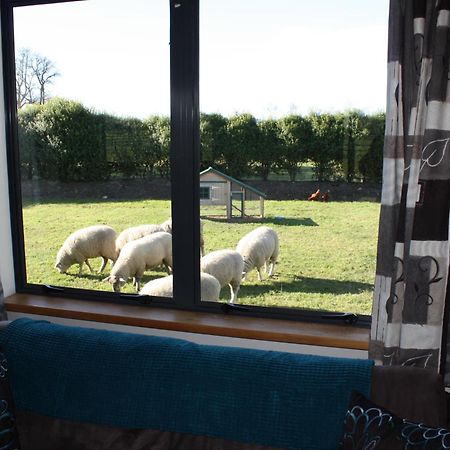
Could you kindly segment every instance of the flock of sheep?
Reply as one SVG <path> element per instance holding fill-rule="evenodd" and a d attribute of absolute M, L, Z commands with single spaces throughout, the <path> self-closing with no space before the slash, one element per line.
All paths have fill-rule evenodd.
<path fill-rule="evenodd" d="M 84 262 L 93 273 L 89 258 L 103 257 L 100 273 L 105 269 L 107 262 L 111 260 L 112 267 L 110 275 L 103 280 L 109 282 L 115 292 L 119 292 L 128 279 L 132 279 L 134 287 L 139 294 L 166 297 L 173 297 L 172 252 L 172 223 L 170 219 L 159 225 L 153 224 L 135 226 L 122 231 L 118 236 L 113 228 L 106 225 L 96 225 L 77 230 L 66 239 L 57 254 L 55 267 L 61 274 L 74 264 L 79 264 L 79 271 L 81 275 Z M 241 282 L 254 267 L 258 273 L 258 280 L 262 281 L 262 267 L 268 272 L 270 278 L 273 274 L 279 251 L 279 242 L 277 234 L 272 228 L 261 226 L 255 229 L 240 239 L 235 250 L 223 249 L 204 255 L 203 221 L 201 222 L 200 233 L 201 271 L 201 300 L 218 301 L 221 288 L 228 284 L 231 291 L 230 303 L 236 301 Z M 168 276 L 151 280 L 141 288 L 140 283 L 145 271 L 153 269 L 162 265 L 167 269 Z"/>

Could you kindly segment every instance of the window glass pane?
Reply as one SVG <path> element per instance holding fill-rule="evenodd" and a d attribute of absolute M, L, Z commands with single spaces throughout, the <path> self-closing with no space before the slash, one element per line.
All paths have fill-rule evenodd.
<path fill-rule="evenodd" d="M 211 187 L 207 186 L 200 186 L 200 200 L 210 200 L 211 198 Z"/>
<path fill-rule="evenodd" d="M 201 164 L 200 189 L 210 188 L 211 197 L 200 199 L 206 254 L 224 249 L 237 250 L 245 259 L 245 270 L 249 271 L 240 288 L 236 304 L 297 308 L 370 314 L 375 270 L 377 229 L 380 196 L 386 81 L 388 1 L 362 3 L 351 0 L 312 2 L 304 0 L 254 1 L 230 1 L 208 0 L 200 3 L 200 56 Z M 227 286 L 229 280 L 222 279 L 221 301 L 229 301 L 233 296 Z M 210 269 L 212 256 L 202 262 L 202 269 L 220 277 L 220 269 Z M 258 280 L 258 266 L 263 280 Z"/>
<path fill-rule="evenodd" d="M 170 133 L 169 6 L 167 1 L 132 0 L 125 2 L 106 0 L 18 7 L 14 9 L 19 148 L 22 190 L 26 265 L 26 282 L 31 283 L 110 291 L 112 287 L 124 293 L 136 293 L 133 278 L 141 284 L 166 275 L 166 266 L 171 267 L 171 235 L 155 233 L 171 232 L 170 173 L 169 155 Z M 167 279 L 160 293 L 169 296 L 171 279 Z M 98 273 L 104 260 L 107 264 L 102 273 Z M 118 257 L 113 269 L 110 264 Z"/>

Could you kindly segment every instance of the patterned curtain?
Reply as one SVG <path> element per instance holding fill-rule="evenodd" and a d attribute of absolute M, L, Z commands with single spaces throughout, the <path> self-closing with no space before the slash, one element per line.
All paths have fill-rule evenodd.
<path fill-rule="evenodd" d="M 0 278 L 0 321 L 7 320 L 7 315 L 4 304 L 4 293 L 2 283 Z"/>
<path fill-rule="evenodd" d="M 449 260 L 450 130 L 449 46 L 450 4 L 449 0 L 390 0 L 388 71 L 388 95 L 384 157 L 383 179 L 377 265 L 369 356 L 383 365 L 406 365 L 438 369 L 440 366 Z"/>

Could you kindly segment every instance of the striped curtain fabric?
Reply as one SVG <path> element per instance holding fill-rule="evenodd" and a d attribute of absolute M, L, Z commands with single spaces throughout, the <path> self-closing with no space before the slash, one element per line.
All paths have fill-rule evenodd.
<path fill-rule="evenodd" d="M 0 278 L 0 321 L 7 320 L 7 316 L 4 304 L 4 293 L 2 283 Z"/>
<path fill-rule="evenodd" d="M 440 369 L 449 260 L 450 136 L 450 91 L 449 84 L 450 0 L 391 0 L 389 26 L 388 73 L 388 92 L 382 194 L 377 264 L 369 356 L 378 363 L 386 365 L 405 365 Z"/>

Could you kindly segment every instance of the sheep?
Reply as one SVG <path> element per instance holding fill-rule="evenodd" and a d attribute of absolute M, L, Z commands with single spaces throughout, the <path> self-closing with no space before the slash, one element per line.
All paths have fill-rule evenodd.
<path fill-rule="evenodd" d="M 231 296 L 230 303 L 234 303 L 237 297 L 244 269 L 244 261 L 240 253 L 236 251 L 226 249 L 214 251 L 208 254 L 201 259 L 201 271 L 214 276 L 219 281 L 221 288 L 228 284 L 230 286 Z"/>
<path fill-rule="evenodd" d="M 173 297 L 173 276 L 170 275 L 165 277 L 160 278 L 149 281 L 139 292 L 142 295 L 147 295 L 165 297 Z M 221 287 L 219 281 L 214 277 L 206 273 L 201 273 L 201 301 L 218 301 Z"/>
<path fill-rule="evenodd" d="M 112 269 L 110 275 L 103 280 L 109 282 L 112 286 L 114 292 L 120 292 L 121 287 L 127 282 L 128 278 L 133 278 L 133 286 L 139 291 L 141 279 L 145 271 L 164 264 L 169 274 L 172 268 L 172 237 L 169 233 L 163 232 L 157 232 L 125 244 L 120 253 L 117 260 Z"/>
<path fill-rule="evenodd" d="M 244 263 L 243 279 L 245 279 L 246 274 L 254 268 L 256 268 L 258 272 L 258 280 L 262 281 L 261 267 L 264 265 L 267 271 L 267 263 L 270 262 L 270 267 L 268 273 L 269 277 L 273 276 L 275 265 L 277 261 L 279 250 L 279 241 L 277 233 L 272 229 L 265 226 L 260 226 L 243 237 L 239 242 L 236 249 L 243 257 Z"/>
<path fill-rule="evenodd" d="M 204 248 L 204 240 L 203 227 L 204 223 L 203 220 L 200 220 L 200 253 L 202 257 L 203 257 L 205 253 Z M 162 223 L 160 226 L 163 230 L 167 232 L 172 234 L 172 221 L 170 217 L 169 219 Z"/>
<path fill-rule="evenodd" d="M 55 268 L 61 273 L 65 273 L 70 266 L 77 263 L 79 264 L 79 274 L 82 274 L 83 263 L 86 263 L 91 272 L 94 272 L 89 262 L 89 258 L 103 257 L 103 261 L 99 273 L 103 271 L 109 258 L 114 263 L 117 258 L 117 254 L 115 246 L 116 238 L 116 233 L 114 229 L 105 225 L 96 225 L 80 229 L 71 234 L 64 242 L 57 254 Z"/>
<path fill-rule="evenodd" d="M 116 240 L 116 249 L 119 254 L 126 243 L 136 240 L 140 238 L 157 232 L 166 231 L 162 225 L 150 224 L 146 224 L 128 228 L 122 231 L 119 235 Z"/>
<path fill-rule="evenodd" d="M 170 218 L 161 224 L 160 223 L 160 227 L 162 228 L 162 230 L 171 234 L 172 234 L 172 219 Z"/>

